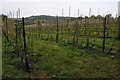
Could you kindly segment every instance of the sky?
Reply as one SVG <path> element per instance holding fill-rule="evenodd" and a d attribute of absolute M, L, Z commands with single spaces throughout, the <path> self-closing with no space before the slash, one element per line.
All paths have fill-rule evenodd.
<path fill-rule="evenodd" d="M 106 15 L 108 13 L 112 14 L 114 17 L 118 12 L 118 1 L 120 0 L 0 0 L 0 14 L 6 14 L 10 12 L 10 10 L 13 14 L 13 11 L 15 16 L 16 14 L 16 12 L 19 7 L 21 11 L 21 17 L 26 17 L 34 15 L 34 16 L 37 15 L 50 15 L 54 16 L 59 15 L 57 16 L 62 16 L 62 8 L 63 10 L 63 16 L 69 16 L 69 8 L 71 5 L 71 12 L 70 10 L 71 14 L 70 12 L 71 15 L 70 16 L 74 17 L 78 17 L 78 8 L 79 10 L 79 16 L 83 16 L 87 15 L 88 17 L 89 13 L 89 9 L 91 8 L 91 15 L 99 15 L 97 14 L 104 15 L 102 14 Z"/>

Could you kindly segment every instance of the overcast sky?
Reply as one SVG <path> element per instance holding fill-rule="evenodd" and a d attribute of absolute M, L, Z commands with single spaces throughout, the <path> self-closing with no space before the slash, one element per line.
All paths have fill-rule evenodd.
<path fill-rule="evenodd" d="M 9 13 L 9 11 L 15 12 L 14 13 L 16 16 L 16 12 L 19 7 L 21 10 L 21 17 L 26 17 L 34 15 L 50 15 L 57 16 L 55 15 L 61 16 L 62 14 L 62 9 L 64 9 L 64 10 L 63 16 L 69 16 L 69 6 L 71 6 L 71 16 L 73 16 L 77 17 L 78 15 L 78 8 L 80 12 L 81 17 L 82 16 L 83 16 L 87 15 L 88 17 L 90 7 L 92 10 L 92 14 L 97 15 L 99 12 L 101 15 L 109 13 L 113 14 L 114 17 L 118 11 L 118 1 L 120 0 L 0 0 L 0 12 L 1 10 L 0 14 L 5 14 Z"/>

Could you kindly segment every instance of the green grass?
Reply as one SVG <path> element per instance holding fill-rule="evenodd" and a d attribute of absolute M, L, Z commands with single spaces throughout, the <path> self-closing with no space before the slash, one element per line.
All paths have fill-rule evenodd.
<path fill-rule="evenodd" d="M 70 45 L 63 46 L 61 43 L 55 43 L 55 41 L 51 42 L 50 41 L 42 40 L 36 37 L 33 36 L 29 38 L 31 39 L 27 39 L 27 52 L 30 54 L 36 54 L 38 55 L 34 56 L 31 55 L 30 58 L 34 59 L 38 60 L 37 61 L 34 66 L 38 68 L 42 71 L 44 72 L 44 74 L 50 77 L 54 77 L 69 78 L 91 78 L 118 78 L 119 76 L 119 72 L 118 70 L 120 67 L 118 64 L 118 55 L 107 55 L 99 51 L 95 50 L 85 49 L 81 49 L 74 47 Z M 13 64 L 15 64 L 20 62 L 20 58 L 19 58 L 12 54 L 15 50 L 14 48 L 7 43 L 6 42 L 3 48 L 4 53 L 3 56 L 3 77 L 20 78 L 26 78 L 28 77 L 27 73 L 20 70 Z M 100 44 L 101 39 L 94 38 L 90 39 L 96 40 L 97 45 L 99 46 L 101 43 Z M 86 38 L 82 37 L 80 37 L 81 41 L 84 45 L 85 40 L 84 39 Z M 39 73 L 33 71 L 33 74 L 37 74 L 37 76 L 32 75 L 32 76 L 37 77 L 39 77 Z M 110 43 L 112 39 L 108 39 L 106 40 Z M 109 45 L 111 45 L 110 44 L 106 43 Z M 84 40 L 84 42 L 83 42 L 82 40 Z"/>
<path fill-rule="evenodd" d="M 113 48 L 111 52 L 114 53 L 118 53 L 118 46 L 120 46 L 120 41 L 115 39 L 110 38 L 106 38 L 105 43 L 105 51 L 108 52 L 112 46 L 114 44 Z M 103 50 L 102 49 L 103 39 L 101 38 L 90 36 L 89 35 L 89 39 L 90 47 L 93 43 L 95 45 L 93 46 L 97 49 Z M 63 41 L 66 42 L 69 40 L 70 43 L 72 43 L 73 39 L 73 35 L 66 35 L 65 37 L 65 34 L 61 35 L 60 33 L 59 35 L 59 42 Z M 56 39 L 56 35 L 55 34 L 44 34 L 46 33 L 42 34 L 42 38 L 41 39 L 45 40 L 46 39 L 50 40 L 50 36 L 52 35 L 52 40 L 55 41 Z M 84 47 L 86 44 L 87 40 L 87 36 L 79 36 L 79 44 L 83 45 Z M 29 36 L 31 38 L 39 38 L 35 36 L 37 35 L 35 34 L 30 34 L 32 35 L 28 34 L 26 35 Z M 49 37 L 47 36 L 49 35 Z"/>
<path fill-rule="evenodd" d="M 3 54 L 2 65 L 3 66 L 2 69 L 3 73 L 2 71 L 2 77 L 5 78 L 27 78 L 28 77 L 27 73 L 24 72 L 18 69 L 15 65 L 15 64 L 20 62 L 20 59 L 16 57 L 14 57 L 14 60 L 12 56 L 14 55 L 8 54 Z"/>
<path fill-rule="evenodd" d="M 33 53 L 37 54 L 41 56 L 36 56 L 33 58 L 37 59 L 37 66 L 41 68 L 46 74 L 52 77 L 71 77 L 88 78 L 113 78 L 118 77 L 118 70 L 119 66 L 118 64 L 118 60 L 116 60 L 114 59 L 118 56 L 108 55 L 106 55 L 102 53 L 96 51 L 92 52 L 92 51 L 78 49 L 71 46 L 61 46 L 58 44 L 54 42 L 45 41 L 34 39 L 33 42 L 33 51 L 30 53 L 35 52 Z"/>
<path fill-rule="evenodd" d="M 3 36 L 2 49 L 3 49 L 2 52 L 2 78 L 27 78 L 28 77 L 27 73 L 23 72 L 23 71 L 18 69 L 16 66 L 17 63 L 20 63 L 20 58 L 15 55 L 13 55 L 13 52 L 16 50 L 11 46 L 10 45 L 4 38 Z"/>

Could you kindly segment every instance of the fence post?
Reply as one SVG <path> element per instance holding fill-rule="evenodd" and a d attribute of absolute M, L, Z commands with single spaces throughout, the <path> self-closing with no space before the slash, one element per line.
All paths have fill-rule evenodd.
<path fill-rule="evenodd" d="M 120 16 L 118 16 L 118 38 L 120 41 Z"/>
<path fill-rule="evenodd" d="M 56 33 L 56 41 L 58 44 L 58 15 L 57 17 L 57 22 Z"/>
<path fill-rule="evenodd" d="M 118 3 L 118 40 L 120 40 L 120 0 Z"/>
<path fill-rule="evenodd" d="M 24 17 L 22 17 L 22 21 L 23 29 L 23 40 L 24 46 L 25 56 L 26 54 L 26 43 L 25 32 L 24 19 Z"/>
<path fill-rule="evenodd" d="M 103 33 L 103 53 L 105 49 L 105 39 L 106 35 L 105 37 L 106 29 L 106 16 L 103 21 L 103 30 L 104 28 Z"/>
<path fill-rule="evenodd" d="M 26 44 L 26 39 L 25 30 L 24 21 L 24 17 L 22 17 L 22 21 L 23 29 L 23 41 L 24 45 L 23 43 L 24 47 L 25 57 L 24 55 L 25 59 L 26 71 L 29 73 L 30 72 L 29 65 L 27 57 Z"/>
<path fill-rule="evenodd" d="M 120 40 L 120 16 L 118 16 L 118 40 Z M 120 53 L 120 41 L 118 44 L 118 53 Z"/>
<path fill-rule="evenodd" d="M 6 37 L 9 42 L 8 33 L 8 18 L 6 16 Z"/>

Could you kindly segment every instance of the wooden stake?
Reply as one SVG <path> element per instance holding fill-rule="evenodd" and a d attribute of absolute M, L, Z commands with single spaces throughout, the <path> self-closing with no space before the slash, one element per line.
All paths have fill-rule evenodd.
<path fill-rule="evenodd" d="M 103 21 L 103 29 L 104 27 L 103 36 L 103 53 L 105 49 L 105 39 L 106 27 L 106 16 Z"/>
<path fill-rule="evenodd" d="M 22 21 L 23 29 L 23 37 L 24 49 L 25 57 L 24 55 L 25 58 L 26 70 L 29 74 L 30 72 L 29 65 L 27 57 L 26 44 L 26 39 L 25 30 L 24 21 L 24 17 L 22 17 Z"/>
<path fill-rule="evenodd" d="M 56 41 L 58 44 L 58 15 L 57 17 L 57 22 L 56 33 Z"/>
<path fill-rule="evenodd" d="M 120 15 L 118 18 L 118 38 L 120 41 Z"/>

